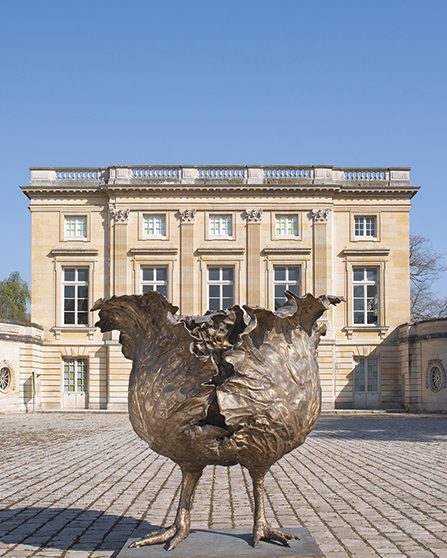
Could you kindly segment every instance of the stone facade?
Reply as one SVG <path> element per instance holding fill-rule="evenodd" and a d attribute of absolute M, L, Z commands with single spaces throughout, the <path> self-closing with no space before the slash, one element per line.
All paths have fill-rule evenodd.
<path fill-rule="evenodd" d="M 413 412 L 447 412 L 447 380 L 446 376 L 447 360 L 447 319 L 426 320 L 415 324 L 404 324 L 399 329 L 399 335 L 401 354 L 401 381 L 404 406 Z"/>
<path fill-rule="evenodd" d="M 29 199 L 32 222 L 32 320 L 44 326 L 40 365 L 39 404 L 41 408 L 86 407 L 96 409 L 114 409 L 126 407 L 128 375 L 131 363 L 122 357 L 117 335 L 103 335 L 93 326 L 98 316 L 82 312 L 100 297 L 136 293 L 153 288 L 164 291 L 183 314 L 203 313 L 210 307 L 234 303 L 274 307 L 279 292 L 286 286 L 300 293 L 344 295 L 346 302 L 327 314 L 328 333 L 318 348 L 324 408 L 374 407 L 379 408 L 397 406 L 403 401 L 397 326 L 409 321 L 409 218 L 411 199 L 418 189 L 410 183 L 409 169 L 343 169 L 331 167 L 136 167 L 113 166 L 102 169 L 31 168 L 31 181 L 22 189 Z"/>
<path fill-rule="evenodd" d="M 0 412 L 18 412 L 24 410 L 32 410 L 41 406 L 37 393 L 40 389 L 40 374 L 43 362 L 42 357 L 43 345 L 42 347 L 43 329 L 34 324 L 24 324 L 20 322 L 5 321 L 0 323 Z"/>

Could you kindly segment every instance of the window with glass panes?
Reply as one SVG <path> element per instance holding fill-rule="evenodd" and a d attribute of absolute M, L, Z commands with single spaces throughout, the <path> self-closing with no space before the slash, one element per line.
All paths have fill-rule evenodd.
<path fill-rule="evenodd" d="M 87 373 L 87 361 L 84 359 L 64 359 L 64 392 L 85 392 L 87 385 L 86 379 Z"/>
<path fill-rule="evenodd" d="M 379 307 L 378 297 L 379 291 L 378 268 L 374 267 L 354 267 L 352 280 L 353 288 L 353 321 L 354 325 L 378 325 L 378 305 Z"/>
<path fill-rule="evenodd" d="M 63 325 L 88 325 L 89 297 L 88 299 L 89 279 L 89 269 L 81 267 L 77 268 L 71 267 L 63 268 Z"/>
<path fill-rule="evenodd" d="M 359 358 L 356 362 L 354 370 L 354 389 L 356 393 L 369 392 L 378 392 L 379 390 L 378 359 L 374 358 Z"/>
<path fill-rule="evenodd" d="M 290 214 L 276 214 L 275 221 L 275 232 L 276 236 L 293 237 L 298 237 L 298 215 Z"/>
<path fill-rule="evenodd" d="M 376 221 L 377 221 L 375 216 L 355 216 L 355 237 L 362 238 L 376 238 Z"/>
<path fill-rule="evenodd" d="M 85 216 L 70 215 L 64 217 L 64 223 L 65 231 L 64 235 L 66 240 L 85 240 L 87 237 L 87 217 Z"/>
<path fill-rule="evenodd" d="M 209 237 L 232 237 L 232 214 L 213 214 L 209 216 Z"/>
<path fill-rule="evenodd" d="M 273 289 L 274 287 L 274 304 L 275 310 L 282 306 L 287 300 L 283 291 L 288 290 L 296 295 L 300 295 L 300 266 L 274 266 Z"/>
<path fill-rule="evenodd" d="M 168 270 L 166 266 L 156 267 L 145 267 L 147 266 L 141 268 L 141 290 L 143 294 L 149 291 L 158 291 L 167 298 L 168 296 Z"/>
<path fill-rule="evenodd" d="M 208 295 L 208 310 L 224 310 L 234 305 L 234 267 L 229 266 L 215 267 L 208 267 L 207 273 L 208 273 L 207 281 Z"/>
<path fill-rule="evenodd" d="M 143 236 L 146 237 L 162 238 L 166 237 L 166 214 L 147 214 L 143 216 Z"/>

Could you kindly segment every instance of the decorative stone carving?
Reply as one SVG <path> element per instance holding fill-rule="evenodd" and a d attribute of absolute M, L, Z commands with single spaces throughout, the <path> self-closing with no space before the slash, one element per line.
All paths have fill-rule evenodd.
<path fill-rule="evenodd" d="M 245 217 L 247 221 L 247 223 L 260 223 L 262 219 L 263 210 L 261 209 L 246 209 L 245 212 Z"/>
<path fill-rule="evenodd" d="M 327 223 L 329 215 L 331 210 L 329 209 L 315 209 L 311 211 L 311 215 L 314 222 L 315 223 Z"/>
<path fill-rule="evenodd" d="M 112 217 L 115 221 L 115 223 L 118 223 L 127 224 L 129 219 L 130 210 L 128 209 L 119 209 L 113 208 L 109 210 Z"/>
<path fill-rule="evenodd" d="M 429 360 L 426 375 L 426 387 L 433 392 L 437 393 L 443 389 L 446 385 L 446 373 L 445 369 L 441 360 L 437 359 Z"/>
<path fill-rule="evenodd" d="M 183 210 L 179 210 L 178 215 L 179 219 L 182 224 L 191 224 L 195 223 L 195 219 L 196 211 L 195 209 L 181 209 Z"/>

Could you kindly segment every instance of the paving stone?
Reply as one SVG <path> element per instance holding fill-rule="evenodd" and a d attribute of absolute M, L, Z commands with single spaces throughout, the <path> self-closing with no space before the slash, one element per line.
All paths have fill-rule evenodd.
<path fill-rule="evenodd" d="M 128 538 L 142 536 L 155 525 L 168 525 L 175 515 L 181 472 L 172 462 L 154 453 L 133 433 L 126 415 L 91 414 L 79 415 L 32 415 L 3 415 L 0 436 L 2 479 L 0 487 L 0 556 L 11 558 L 115 558 Z M 348 557 L 447 557 L 447 417 L 402 416 L 337 416 L 323 416 L 306 443 L 273 466 L 265 481 L 267 514 L 273 526 L 307 527 L 327 558 Z M 192 527 L 198 529 L 246 527 L 251 532 L 253 502 L 250 478 L 246 471 L 237 466 L 232 468 L 206 467 L 194 500 Z"/>

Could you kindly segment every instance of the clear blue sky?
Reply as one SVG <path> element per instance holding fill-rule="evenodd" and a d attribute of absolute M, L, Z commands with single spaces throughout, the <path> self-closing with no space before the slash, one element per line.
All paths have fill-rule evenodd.
<path fill-rule="evenodd" d="M 447 177 L 445 173 L 447 149 L 447 43 L 446 36 L 447 2 L 443 0 L 163 0 L 73 0 L 4 0 L 0 2 L 0 84 L 1 242 L 0 279 L 15 269 L 30 279 L 30 231 L 26 197 L 17 188 L 29 180 L 28 166 L 187 163 L 331 164 L 341 166 L 412 166 L 413 182 L 423 187 L 413 201 L 412 232 L 429 237 L 438 251 L 446 252 Z M 441 293 L 447 296 L 447 273 L 437 285 Z"/>

